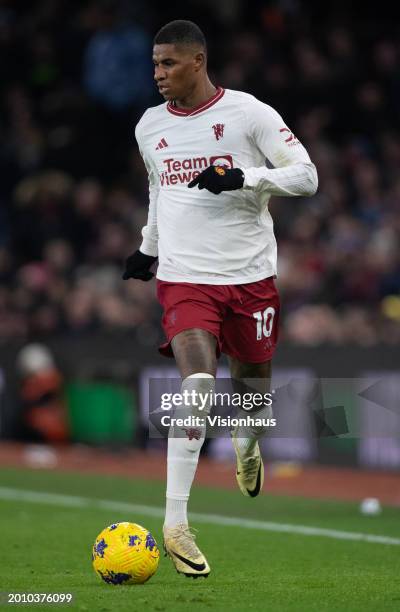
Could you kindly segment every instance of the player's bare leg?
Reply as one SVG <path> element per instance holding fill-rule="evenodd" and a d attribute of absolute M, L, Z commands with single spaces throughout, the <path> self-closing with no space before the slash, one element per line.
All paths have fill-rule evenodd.
<path fill-rule="evenodd" d="M 208 331 L 201 329 L 189 329 L 181 332 L 174 337 L 171 344 L 175 359 L 182 379 L 199 372 L 205 372 L 215 377 L 217 367 L 216 348 L 216 338 Z"/>
<path fill-rule="evenodd" d="M 238 484 L 241 491 L 245 496 L 256 497 L 262 489 L 264 478 L 264 468 L 258 442 L 268 428 L 264 427 L 237 426 L 232 433 L 232 440 L 237 458 L 237 470 L 236 475 Z M 244 390 L 265 394 L 270 391 L 271 361 L 258 364 L 245 363 L 233 358 L 229 358 L 229 362 L 234 391 L 243 393 Z M 269 418 L 273 415 L 270 406 L 265 406 L 252 414 L 258 418 Z"/>
<path fill-rule="evenodd" d="M 194 403 L 185 408 L 191 415 L 202 417 L 203 423 L 200 427 L 185 429 L 170 426 L 168 445 L 166 509 L 164 528 L 164 547 L 174 564 L 178 572 L 190 577 L 207 576 L 211 571 L 206 559 L 195 543 L 193 534 L 188 527 L 187 506 L 191 487 L 197 467 L 200 450 L 205 438 L 206 429 L 205 418 L 209 408 L 199 412 L 199 407 Z M 177 365 L 182 378 L 182 387 L 181 392 L 194 390 L 198 393 L 214 392 L 217 363 L 216 354 L 216 340 L 213 335 L 203 329 L 190 329 L 177 334 L 171 343 Z"/>

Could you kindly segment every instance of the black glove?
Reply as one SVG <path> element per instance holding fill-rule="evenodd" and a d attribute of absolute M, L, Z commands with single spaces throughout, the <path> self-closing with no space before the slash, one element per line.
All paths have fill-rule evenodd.
<path fill-rule="evenodd" d="M 125 270 L 122 277 L 123 280 L 127 280 L 130 278 L 138 279 L 144 281 L 149 281 L 155 275 L 149 271 L 150 268 L 154 263 L 157 259 L 157 257 L 150 256 L 143 254 L 139 249 L 135 252 L 126 259 L 125 266 Z"/>
<path fill-rule="evenodd" d="M 189 188 L 195 187 L 197 184 L 199 189 L 206 189 L 215 194 L 219 194 L 223 191 L 228 191 L 240 189 L 243 187 L 244 181 L 244 173 L 239 168 L 229 169 L 222 166 L 210 166 L 195 178 L 188 184 Z"/>

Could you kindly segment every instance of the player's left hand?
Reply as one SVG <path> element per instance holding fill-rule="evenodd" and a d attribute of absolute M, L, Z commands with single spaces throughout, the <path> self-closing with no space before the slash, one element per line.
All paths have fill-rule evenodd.
<path fill-rule="evenodd" d="M 222 166 L 210 166 L 201 173 L 188 184 L 189 189 L 197 185 L 199 189 L 206 189 L 212 193 L 219 194 L 223 191 L 228 191 L 240 189 L 243 187 L 244 181 L 244 173 L 238 168 L 230 169 Z"/>

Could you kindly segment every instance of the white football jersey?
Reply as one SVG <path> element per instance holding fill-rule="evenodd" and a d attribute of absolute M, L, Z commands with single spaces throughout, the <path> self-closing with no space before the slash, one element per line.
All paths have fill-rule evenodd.
<path fill-rule="evenodd" d="M 143 240 L 140 250 L 145 254 L 159 257 L 157 277 L 164 281 L 216 284 L 245 284 L 276 275 L 277 267 L 277 248 L 268 203 L 271 195 L 297 196 L 314 194 L 317 188 L 317 174 L 307 152 L 274 109 L 246 93 L 218 88 L 216 94 L 208 101 L 191 110 L 179 109 L 170 102 L 148 109 L 136 126 L 136 139 L 148 172 L 150 201 L 147 225 L 142 230 Z M 223 165 L 229 168 L 237 167 L 243 169 L 245 180 L 243 189 L 214 195 L 205 189 L 188 188 L 188 183 L 210 165 Z M 266 158 L 275 168 L 266 168 Z"/>

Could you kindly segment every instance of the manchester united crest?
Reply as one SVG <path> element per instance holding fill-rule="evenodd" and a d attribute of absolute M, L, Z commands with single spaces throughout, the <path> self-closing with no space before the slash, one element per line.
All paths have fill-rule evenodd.
<path fill-rule="evenodd" d="M 218 140 L 222 138 L 224 134 L 224 124 L 221 124 L 219 123 L 212 126 L 216 140 Z"/>

